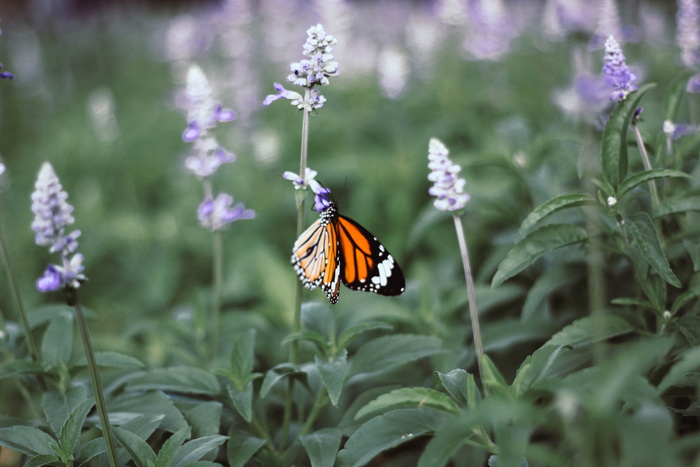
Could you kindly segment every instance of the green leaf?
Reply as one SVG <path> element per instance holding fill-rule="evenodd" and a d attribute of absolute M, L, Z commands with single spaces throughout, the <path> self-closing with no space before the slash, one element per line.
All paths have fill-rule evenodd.
<path fill-rule="evenodd" d="M 417 437 L 436 430 L 448 415 L 444 412 L 425 408 L 413 408 L 409 409 L 399 409 L 383 414 L 368 421 L 359 427 L 346 442 L 344 448 L 338 453 L 337 462 L 338 467 L 357 467 L 365 465 L 382 452 L 406 442 L 413 440 Z"/>
<path fill-rule="evenodd" d="M 463 405 L 467 403 L 468 399 L 468 379 L 469 375 L 464 369 L 455 369 L 446 374 L 440 372 L 436 372 L 443 385 L 450 395 L 459 403 Z"/>
<path fill-rule="evenodd" d="M 383 336 L 369 341 L 362 345 L 352 359 L 350 374 L 355 375 L 361 373 L 370 373 L 387 369 L 394 366 L 406 363 L 435 354 L 444 352 L 441 341 L 435 337 L 407 334 L 396 334 L 398 335 Z"/>
<path fill-rule="evenodd" d="M 222 403 L 215 401 L 206 401 L 197 404 L 183 415 L 192 428 L 192 437 L 195 438 L 218 434 L 221 421 L 222 409 Z"/>
<path fill-rule="evenodd" d="M 662 200 L 660 204 L 653 209 L 652 214 L 654 218 L 658 218 L 675 214 L 681 214 L 689 212 L 696 212 L 700 211 L 700 197 L 676 197 Z"/>
<path fill-rule="evenodd" d="M 619 201 L 628 193 L 637 186 L 643 183 L 660 178 L 691 178 L 690 175 L 680 171 L 665 169 L 652 169 L 650 170 L 644 171 L 631 175 L 621 182 L 618 188 L 616 197 Z"/>
<path fill-rule="evenodd" d="M 564 264 L 554 264 L 545 270 L 535 281 L 528 291 L 525 302 L 522 307 L 521 316 L 521 321 L 526 322 L 532 319 L 536 316 L 543 316 L 542 309 L 551 294 L 557 290 L 569 284 L 572 284 L 580 280 L 584 273 L 579 270 L 571 268 Z"/>
<path fill-rule="evenodd" d="M 312 466 L 313 467 L 333 467 L 335 462 L 342 435 L 340 430 L 333 428 L 324 428 L 310 434 L 301 436 L 298 438 L 306 451 Z"/>
<path fill-rule="evenodd" d="M 228 436 L 215 435 L 192 439 L 179 448 L 174 458 L 174 462 L 171 463 L 171 467 L 184 467 L 191 463 L 199 460 L 210 452 L 216 449 L 223 444 L 229 439 Z"/>
<path fill-rule="evenodd" d="M 648 214 L 641 212 L 634 216 L 631 222 L 626 223 L 628 229 L 634 238 L 641 253 L 645 259 L 656 272 L 667 282 L 672 286 L 680 288 L 682 285 L 671 269 L 669 264 L 662 249 L 655 226 Z"/>
<path fill-rule="evenodd" d="M 145 366 L 143 362 L 129 355 L 117 352 L 109 351 L 100 351 L 95 353 L 95 357 L 98 367 L 125 368 L 142 368 Z M 81 356 L 76 364 L 78 366 L 86 366 L 87 364 L 86 356 Z"/>
<path fill-rule="evenodd" d="M 675 158 L 680 162 L 686 161 L 688 158 L 692 158 L 696 157 L 698 149 L 700 145 L 700 133 L 696 133 L 691 135 L 686 136 L 680 143 L 675 150 Z"/>
<path fill-rule="evenodd" d="M 556 212 L 564 209 L 597 204 L 596 199 L 590 195 L 585 193 L 568 194 L 560 195 L 536 207 L 526 218 L 522 223 L 517 233 L 518 238 L 521 238 L 529 232 L 541 221 L 548 216 Z"/>
<path fill-rule="evenodd" d="M 245 431 L 236 429 L 231 429 L 228 434 L 229 438 L 227 445 L 227 459 L 230 467 L 243 467 L 260 448 L 265 445 L 265 440 L 254 437 Z"/>
<path fill-rule="evenodd" d="M 483 355 L 481 362 L 481 368 L 483 381 L 483 385 L 487 387 L 496 394 L 509 398 L 511 396 L 508 384 L 503 376 L 488 355 Z"/>
<path fill-rule="evenodd" d="M 182 367 L 158 368 L 142 372 L 130 380 L 127 384 L 127 390 L 134 391 L 159 390 L 170 392 L 189 394 L 198 394 L 215 395 L 219 393 L 221 389 L 219 382 L 215 375 L 208 371 L 196 367 L 180 366 Z"/>
<path fill-rule="evenodd" d="M 417 466 L 420 467 L 442 467 L 448 464 L 450 460 L 460 447 L 464 445 L 466 440 L 474 434 L 478 426 L 475 416 L 471 416 L 468 414 L 448 420 L 437 430 L 435 434 L 430 440 L 421 454 Z"/>
<path fill-rule="evenodd" d="M 46 433 L 37 428 L 26 426 L 17 426 L 9 428 L 4 428 L 0 429 L 0 445 L 25 454 L 29 456 L 36 456 L 41 454 L 52 455 L 56 453 L 50 446 L 56 444 L 56 440 Z"/>
<path fill-rule="evenodd" d="M 627 134 L 629 125 L 639 102 L 646 93 L 656 85 L 652 83 L 642 86 L 635 92 L 627 96 L 627 98 L 616 106 L 610 116 L 603 132 L 601 153 L 603 173 L 606 180 L 616 191 L 620 182 L 624 178 L 627 171 Z"/>
<path fill-rule="evenodd" d="M 64 314 L 58 314 L 51 321 L 45 332 L 42 343 L 42 354 L 43 362 L 49 365 L 56 366 L 66 365 L 70 358 L 72 352 L 73 342 L 73 322 L 72 317 Z"/>
<path fill-rule="evenodd" d="M 31 458 L 27 462 L 23 464 L 23 467 L 35 467 L 56 466 L 61 466 L 65 465 L 59 456 L 55 454 L 40 454 Z"/>
<path fill-rule="evenodd" d="M 446 394 L 429 388 L 415 387 L 413 388 L 402 388 L 394 390 L 382 395 L 371 401 L 359 410 L 355 415 L 356 420 L 366 416 L 374 416 L 387 411 L 408 406 L 413 407 L 428 407 L 453 413 L 458 413 L 458 406 Z"/>
<path fill-rule="evenodd" d="M 696 272 L 700 271 L 700 244 L 699 244 L 688 239 L 685 239 L 681 242 L 688 253 L 693 264 L 693 271 Z"/>
<path fill-rule="evenodd" d="M 323 336 L 326 342 L 336 334 L 336 320 L 335 315 L 327 303 L 317 302 L 305 302 L 302 306 L 301 315 L 302 325 L 303 329 L 311 331 Z"/>
<path fill-rule="evenodd" d="M 55 435 L 57 436 L 74 408 L 87 398 L 87 390 L 85 386 L 78 385 L 68 388 L 64 393 L 60 393 L 53 391 L 47 391 L 42 394 L 42 408 L 48 423 Z"/>
<path fill-rule="evenodd" d="M 341 350 L 346 349 L 352 341 L 358 336 L 367 332 L 378 330 L 391 330 L 394 328 L 387 323 L 379 321 L 365 321 L 351 326 L 343 331 L 337 338 L 337 347 Z"/>
<path fill-rule="evenodd" d="M 234 407 L 239 414 L 249 423 L 252 419 L 252 412 L 253 390 L 253 382 L 248 382 L 248 383 L 243 391 L 239 391 L 231 385 L 228 385 L 228 393 Z"/>
<path fill-rule="evenodd" d="M 263 381 L 260 391 L 260 397 L 265 397 L 275 384 L 284 378 L 304 375 L 304 373 L 299 370 L 298 366 L 288 363 L 283 363 L 277 365 L 266 372 Z"/>
<path fill-rule="evenodd" d="M 655 309 L 653 304 L 647 300 L 624 297 L 611 300 L 611 304 L 616 305 L 622 306 L 635 307 L 652 310 L 653 311 Z"/>
<path fill-rule="evenodd" d="M 32 374 L 44 374 L 46 369 L 43 363 L 29 360 L 15 360 L 0 364 L 0 379 Z"/>
<path fill-rule="evenodd" d="M 141 394 L 126 393 L 110 401 L 108 407 L 110 414 L 118 414 L 120 411 L 128 414 L 141 414 L 149 416 L 158 416 L 163 417 L 160 425 L 163 430 L 169 431 L 174 433 L 183 428 L 188 426 L 182 414 L 175 406 L 170 398 L 162 392 L 158 391 L 151 391 Z M 135 429 L 130 431 L 137 432 Z"/>
<path fill-rule="evenodd" d="M 600 314 L 595 316 L 587 316 L 579 319 L 568 325 L 554 335 L 545 343 L 543 347 L 548 345 L 561 346 L 570 346 L 574 348 L 591 345 L 593 343 L 622 335 L 632 331 L 634 329 L 626 321 L 621 318 L 614 315 L 606 314 Z"/>
<path fill-rule="evenodd" d="M 95 403 L 94 398 L 90 398 L 78 404 L 71 412 L 68 418 L 61 428 L 59 436 L 59 445 L 63 455 L 63 459 L 67 460 L 72 457 L 77 446 L 82 430 L 83 425 L 88 414 Z"/>
<path fill-rule="evenodd" d="M 345 379 L 349 371 L 350 366 L 347 360 L 347 351 L 343 351 L 340 355 L 338 355 L 330 361 L 326 361 L 315 355 L 315 363 L 319 372 L 323 384 L 327 391 L 332 404 L 337 407 L 338 400 L 342 390 Z"/>
<path fill-rule="evenodd" d="M 680 384 L 684 384 L 693 387 L 697 385 L 697 381 L 688 381 L 688 375 L 695 374 L 696 378 L 700 370 L 700 348 L 696 347 L 685 350 L 681 355 L 679 355 L 673 365 L 658 385 L 659 395 L 672 387 Z"/>
<path fill-rule="evenodd" d="M 693 287 L 676 298 L 670 310 L 672 315 L 677 314 L 680 309 L 685 305 L 694 299 L 700 296 L 700 287 Z"/>
<path fill-rule="evenodd" d="M 534 230 L 525 238 L 516 244 L 508 253 L 503 261 L 499 264 L 498 269 L 492 281 L 492 287 L 496 287 L 511 277 L 515 275 L 530 265 L 543 254 L 549 251 L 586 240 L 587 236 L 585 230 L 577 226 L 568 224 L 549 224 Z"/>
<path fill-rule="evenodd" d="M 251 380 L 255 357 L 254 353 L 255 345 L 256 330 L 252 328 L 235 335 L 233 339 L 233 344 L 231 352 L 230 363 L 231 374 L 232 380 L 238 390 L 243 391 L 250 380 Z"/>
<path fill-rule="evenodd" d="M 113 431 L 115 437 L 121 446 L 124 447 L 129 454 L 131 458 L 135 463 L 137 467 L 150 467 L 156 460 L 156 454 L 146 441 L 137 435 L 125 429 L 114 426 Z"/>
<path fill-rule="evenodd" d="M 170 436 L 162 446 L 157 456 L 154 467 L 167 467 L 171 466 L 174 460 L 178 449 L 182 446 L 186 439 L 190 437 L 191 430 L 187 427 L 180 430 Z"/>
<path fill-rule="evenodd" d="M 688 72 L 684 70 L 674 77 L 667 89 L 663 99 L 663 113 L 664 119 L 673 122 L 677 121 L 679 107 L 681 103 L 687 96 L 686 88 L 688 81 L 692 75 Z"/>
<path fill-rule="evenodd" d="M 308 330 L 289 334 L 282 340 L 281 345 L 286 345 L 292 342 L 305 340 L 314 343 L 320 351 L 325 355 L 329 354 L 330 352 L 329 338 L 317 332 Z"/>
<path fill-rule="evenodd" d="M 520 396 L 537 382 L 548 377 L 548 372 L 553 366 L 554 362 L 564 347 L 556 345 L 545 345 L 536 350 L 532 355 L 527 357 L 518 369 L 512 386 L 516 396 Z"/>

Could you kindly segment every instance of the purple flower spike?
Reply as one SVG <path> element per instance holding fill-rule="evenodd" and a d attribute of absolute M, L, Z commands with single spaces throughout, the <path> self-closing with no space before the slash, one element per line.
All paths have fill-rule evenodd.
<path fill-rule="evenodd" d="M 433 137 L 429 142 L 428 167 L 431 171 L 427 179 L 435 183 L 429 190 L 429 194 L 438 198 L 434 201 L 434 205 L 437 209 L 450 212 L 461 211 L 464 207 L 466 203 L 470 199 L 470 195 L 464 192 L 465 180 L 457 175 L 461 170 L 460 166 L 452 162 L 449 158 L 449 152 L 443 143 Z"/>
<path fill-rule="evenodd" d="M 632 83 L 637 77 L 631 73 L 625 62 L 625 58 L 621 49 L 615 38 L 611 34 L 606 41 L 605 46 L 605 55 L 604 59 L 605 63 L 603 69 L 606 81 L 615 90 L 609 95 L 610 100 L 621 102 L 632 92 L 637 90 L 637 86 Z"/>

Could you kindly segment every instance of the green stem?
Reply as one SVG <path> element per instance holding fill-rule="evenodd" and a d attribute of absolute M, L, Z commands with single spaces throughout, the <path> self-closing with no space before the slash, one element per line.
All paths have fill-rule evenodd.
<path fill-rule="evenodd" d="M 632 126 L 635 137 L 640 153 L 642 160 L 644 166 L 646 171 L 652 170 L 651 163 L 642 138 L 641 134 L 637 125 L 635 122 L 632 122 Z M 654 180 L 650 180 L 649 183 L 650 190 L 652 199 L 652 203 L 654 207 L 658 206 L 660 201 L 656 184 Z"/>
<path fill-rule="evenodd" d="M 306 88 L 304 100 L 305 106 L 303 113 L 300 156 L 300 170 L 299 175 L 302 180 L 302 184 L 306 189 L 306 174 L 308 151 L 309 118 L 310 108 L 308 107 L 310 98 L 310 88 Z M 284 408 L 281 439 L 281 449 L 284 449 L 287 444 L 293 403 L 294 381 L 290 378 L 288 382 Z M 301 329 L 301 314 L 302 292 L 303 290 L 301 281 L 297 281 L 296 297 L 295 298 L 293 322 L 293 332 L 298 333 Z M 303 233 L 305 212 L 305 190 L 297 190 L 296 200 L 297 210 L 297 237 Z M 296 340 L 290 344 L 289 362 L 293 364 L 298 363 L 298 341 Z"/>
<path fill-rule="evenodd" d="M 73 304 L 81 337 L 86 355 L 88 369 L 90 375 L 97 408 L 99 416 L 103 429 L 103 433 L 107 449 L 108 458 L 111 466 L 118 467 L 118 460 L 116 451 L 116 447 L 109 419 L 95 357 L 86 321 L 79 299 L 77 290 L 74 290 Z"/>
<path fill-rule="evenodd" d="M 210 360 L 213 364 L 217 358 L 220 338 L 221 308 L 223 268 L 223 254 L 222 235 L 221 231 L 214 231 L 212 235 L 213 257 L 212 261 L 213 273 L 212 304 L 210 325 L 211 347 Z"/>
<path fill-rule="evenodd" d="M 299 432 L 297 436 L 302 436 L 309 432 L 315 420 L 323 407 L 325 406 L 329 399 L 326 390 L 322 390 L 323 392 L 317 397 L 311 410 L 303 426 Z"/>
<path fill-rule="evenodd" d="M 1 225 L 0 226 L 0 242 L 5 263 L 11 283 L 11 287 L 17 304 L 20 318 L 30 351 L 31 356 L 34 361 L 41 361 L 41 357 L 37 347 L 33 339 L 27 315 L 14 271 L 12 265 L 8 248 Z"/>
<path fill-rule="evenodd" d="M 484 374 L 482 368 L 482 360 L 484 355 L 477 308 L 472 274 L 468 254 L 468 250 L 464 233 L 461 216 L 455 214 L 453 217 L 463 264 L 468 295 L 469 300 L 470 316 L 472 327 L 474 344 L 476 350 L 479 373 L 482 382 L 482 386 L 485 396 L 489 393 L 488 388 L 485 383 Z"/>

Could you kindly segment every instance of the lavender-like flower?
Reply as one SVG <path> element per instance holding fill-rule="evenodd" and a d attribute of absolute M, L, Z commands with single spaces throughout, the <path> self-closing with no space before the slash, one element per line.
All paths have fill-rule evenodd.
<path fill-rule="evenodd" d="M 434 202 L 434 206 L 440 210 L 452 212 L 459 211 L 463 209 L 466 203 L 470 199 L 470 195 L 464 192 L 464 188 L 466 181 L 458 176 L 462 168 L 458 165 L 453 163 L 449 158 L 449 152 L 445 145 L 436 138 L 432 138 L 429 143 L 428 163 L 428 167 L 431 171 L 427 179 L 435 183 L 429 190 L 429 194 L 437 198 Z"/>
<path fill-rule="evenodd" d="M 678 0 L 678 9 L 676 17 L 676 40 L 681 50 L 681 62 L 688 68 L 693 68 L 698 62 L 700 47 L 700 10 L 697 0 Z"/>
<path fill-rule="evenodd" d="M 303 55 L 308 58 L 290 65 L 291 74 L 287 76 L 287 81 L 312 90 L 308 102 L 304 102 L 304 98 L 298 93 L 286 90 L 281 84 L 275 82 L 274 87 L 278 93 L 269 95 L 263 100 L 263 105 L 268 105 L 279 99 L 292 100 L 291 104 L 297 106 L 298 110 L 305 109 L 310 112 L 321 108 L 326 100 L 314 87 L 319 86 L 326 86 L 330 84 L 329 78 L 339 75 L 339 66 L 332 53 L 333 47 L 338 41 L 331 35 L 327 34 L 320 23 L 307 30 L 307 40 L 303 47 Z"/>
<path fill-rule="evenodd" d="M 31 226 L 35 233 L 35 242 L 40 246 L 48 246 L 51 253 L 60 252 L 62 257 L 62 266 L 51 264 L 37 282 L 37 288 L 42 292 L 55 291 L 62 287 L 77 289 L 86 278 L 82 273 L 84 256 L 76 252 L 78 247 L 78 238 L 81 232 L 76 230 L 68 234 L 64 233 L 66 228 L 74 222 L 72 215 L 73 207 L 67 203 L 68 195 L 63 189 L 58 178 L 50 164 L 46 162 L 41 167 L 32 196 L 32 210 L 36 216 Z"/>
<path fill-rule="evenodd" d="M 0 161 L 0 175 L 2 175 L 6 170 L 6 166 L 2 163 Z"/>
<path fill-rule="evenodd" d="M 238 203 L 232 209 L 233 199 L 229 194 L 221 193 L 214 199 L 208 196 L 198 209 L 198 216 L 201 224 L 213 231 L 223 230 L 231 223 L 238 220 L 255 218 L 255 213 L 253 210 L 245 209 L 242 203 Z"/>
<path fill-rule="evenodd" d="M 10 72 L 6 72 L 0 71 L 0 79 L 14 79 L 15 76 L 11 73 Z M 2 70 L 2 65 L 0 62 L 0 70 Z"/>
<path fill-rule="evenodd" d="M 210 177 L 224 163 L 234 162 L 235 156 L 222 148 L 211 132 L 219 122 L 226 122 L 235 119 L 235 114 L 232 110 L 223 108 L 221 104 L 212 99 L 212 89 L 202 70 L 197 65 L 193 65 L 188 69 L 186 93 L 188 101 L 188 125 L 182 136 L 184 141 L 194 143 L 194 154 L 186 159 L 185 166 L 199 177 Z"/>
<path fill-rule="evenodd" d="M 303 178 L 297 174 L 286 170 L 282 175 L 284 179 L 291 181 L 294 184 L 295 190 L 304 189 L 308 186 L 311 188 L 315 196 L 315 202 L 314 209 L 319 212 L 326 210 L 331 205 L 330 189 L 324 187 L 315 179 L 317 172 L 307 167 L 306 166 L 305 178 Z"/>
<path fill-rule="evenodd" d="M 609 95 L 610 100 L 620 102 L 624 100 L 630 92 L 637 90 L 637 86 L 632 83 L 638 78 L 630 71 L 625 62 L 625 58 L 619 44 L 611 34 L 605 42 L 605 55 L 604 59 L 605 63 L 603 69 L 606 81 L 615 90 Z"/>

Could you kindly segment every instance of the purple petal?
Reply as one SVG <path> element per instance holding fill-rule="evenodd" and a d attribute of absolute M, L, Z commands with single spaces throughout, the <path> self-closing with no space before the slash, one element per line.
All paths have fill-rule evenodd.
<path fill-rule="evenodd" d="M 234 120 L 237 117 L 234 111 L 230 109 L 222 108 L 221 104 L 217 104 L 215 107 L 214 112 L 215 119 L 219 122 L 226 122 Z"/>
<path fill-rule="evenodd" d="M 61 286 L 62 280 L 61 275 L 54 265 L 50 265 L 45 271 L 43 276 L 36 281 L 36 286 L 39 291 L 44 293 L 53 291 L 58 290 Z"/>
<path fill-rule="evenodd" d="M 187 129 L 183 133 L 182 137 L 183 141 L 188 142 L 192 142 L 198 138 L 201 134 L 201 129 L 196 121 L 191 121 L 188 125 Z"/>

